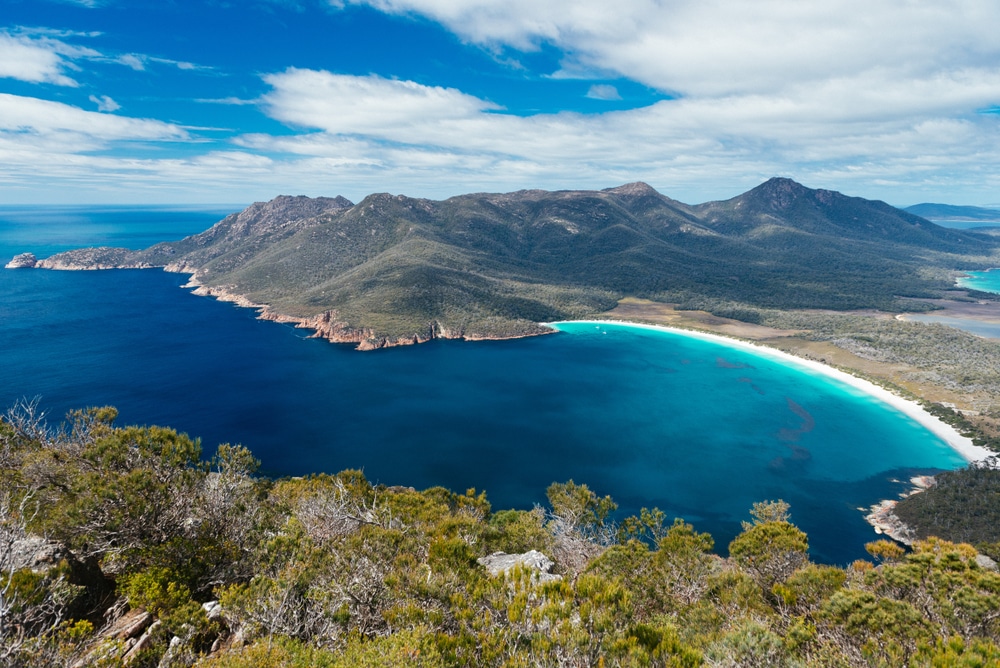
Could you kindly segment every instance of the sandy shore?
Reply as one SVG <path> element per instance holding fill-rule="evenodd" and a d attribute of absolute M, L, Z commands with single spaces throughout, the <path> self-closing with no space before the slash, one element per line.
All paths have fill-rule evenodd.
<path fill-rule="evenodd" d="M 565 321 L 565 324 L 581 323 L 598 325 L 611 324 L 626 325 L 631 327 L 663 331 L 717 343 L 728 347 L 746 350 L 758 355 L 772 358 L 810 372 L 833 378 L 880 400 L 911 418 L 942 439 L 961 456 L 969 462 L 981 460 L 996 454 L 986 448 L 974 445 L 970 439 L 958 433 L 955 429 L 924 410 L 918 403 L 901 397 L 871 382 L 816 361 L 804 359 L 770 347 L 719 335 L 679 328 L 614 320 L 585 320 L 581 321 Z M 543 323 L 544 325 L 556 327 L 563 322 Z"/>

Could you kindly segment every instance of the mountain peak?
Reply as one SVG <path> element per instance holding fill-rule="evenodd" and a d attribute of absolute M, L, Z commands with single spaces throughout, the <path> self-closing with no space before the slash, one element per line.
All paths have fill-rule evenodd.
<path fill-rule="evenodd" d="M 796 188 L 805 190 L 809 189 L 807 188 L 793 179 L 786 177 L 772 177 L 765 182 L 762 186 L 766 186 L 788 188 Z"/>
<path fill-rule="evenodd" d="M 739 197 L 740 199 L 747 198 L 770 210 L 781 211 L 789 208 L 797 201 L 816 192 L 787 177 L 774 177 Z"/>
<path fill-rule="evenodd" d="M 604 189 L 603 192 L 620 195 L 635 196 L 657 196 L 661 194 L 651 186 L 644 182 L 638 181 L 612 188 Z"/>

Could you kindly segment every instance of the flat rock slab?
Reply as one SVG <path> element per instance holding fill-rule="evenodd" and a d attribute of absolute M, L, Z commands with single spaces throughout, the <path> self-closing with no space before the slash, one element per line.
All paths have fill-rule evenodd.
<path fill-rule="evenodd" d="M 497 552 L 477 560 L 482 565 L 494 576 L 505 574 L 517 565 L 523 565 L 535 571 L 535 579 L 539 582 L 545 582 L 562 579 L 560 575 L 550 573 L 551 569 L 554 565 L 553 561 L 537 550 L 532 550 L 521 554 L 509 554 L 501 552 Z"/>

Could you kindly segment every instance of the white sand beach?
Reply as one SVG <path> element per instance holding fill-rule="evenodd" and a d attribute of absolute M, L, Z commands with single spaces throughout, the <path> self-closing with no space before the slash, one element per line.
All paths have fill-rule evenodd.
<path fill-rule="evenodd" d="M 960 434 L 952 427 L 924 410 L 917 402 L 903 398 L 871 382 L 830 366 L 811 360 L 804 359 L 776 349 L 738 339 L 692 330 L 616 320 L 585 320 L 581 321 L 565 321 L 565 324 L 578 323 L 601 325 L 612 324 L 663 331 L 714 342 L 725 346 L 746 350 L 757 355 L 769 357 L 800 368 L 806 371 L 830 377 L 879 399 L 917 422 L 942 439 L 962 457 L 970 462 L 982 460 L 995 454 L 986 448 L 974 445 L 970 439 Z M 544 323 L 544 325 L 555 327 L 563 322 Z"/>

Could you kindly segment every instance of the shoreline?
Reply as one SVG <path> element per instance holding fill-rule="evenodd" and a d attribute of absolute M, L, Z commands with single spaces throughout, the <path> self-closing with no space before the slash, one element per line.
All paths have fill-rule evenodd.
<path fill-rule="evenodd" d="M 743 340 L 695 330 L 626 321 L 605 319 L 601 320 L 588 319 L 540 323 L 558 330 L 558 324 L 612 324 L 671 333 L 712 342 L 734 348 L 740 349 L 798 367 L 805 371 L 831 378 L 877 399 L 907 416 L 940 438 L 959 455 L 969 463 L 983 460 L 997 454 L 984 447 L 975 445 L 970 438 L 963 436 L 954 428 L 929 413 L 917 402 L 900 396 L 870 381 L 860 378 L 840 369 L 812 360 L 805 359 L 777 349 Z"/>
<path fill-rule="evenodd" d="M 739 338 L 692 329 L 606 318 L 589 319 L 535 323 L 541 328 L 558 332 L 558 324 L 613 324 L 662 331 L 699 339 L 773 358 L 780 362 L 798 367 L 803 370 L 837 380 L 880 401 L 910 418 L 940 438 L 968 463 L 980 461 L 998 455 L 985 447 L 975 445 L 972 440 L 928 412 L 916 401 L 904 398 L 872 382 L 827 364 L 797 356 L 775 348 Z M 335 312 L 330 311 L 311 317 L 295 317 L 273 311 L 269 305 L 254 303 L 246 297 L 221 287 L 209 287 L 199 282 L 196 270 L 183 263 L 170 263 L 161 267 L 146 265 L 133 267 L 73 266 L 45 266 L 42 260 L 33 266 L 38 268 L 77 270 L 112 268 L 160 269 L 166 272 L 188 274 L 188 282 L 181 286 L 197 296 L 207 296 L 257 311 L 259 319 L 291 324 L 298 328 L 313 330 L 312 338 L 321 338 L 333 343 L 351 343 L 360 351 L 423 343 L 434 339 L 487 340 L 510 340 L 545 334 L 544 330 L 510 335 L 478 336 L 443 328 L 435 322 L 426 333 L 392 339 L 375 336 L 371 330 L 354 328 L 337 321 Z"/>
<path fill-rule="evenodd" d="M 307 338 L 319 338 L 335 344 L 352 344 L 357 351 L 370 351 L 388 348 L 421 344 L 437 339 L 475 341 L 516 339 L 553 333 L 552 329 L 539 325 L 540 331 L 522 333 L 508 336 L 468 333 L 464 330 L 453 330 L 443 326 L 437 321 L 430 323 L 424 331 L 396 337 L 380 335 L 367 328 L 358 328 L 338 320 L 336 311 L 329 310 L 312 316 L 305 317 L 288 315 L 275 310 L 270 305 L 253 302 L 245 296 L 221 286 L 208 286 L 199 281 L 195 270 L 182 264 L 168 264 L 162 268 L 165 272 L 188 274 L 188 281 L 180 288 L 191 290 L 191 295 L 211 297 L 219 301 L 231 303 L 238 307 L 257 310 L 257 319 L 292 325 L 297 328 L 313 331 Z"/>

